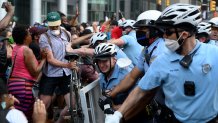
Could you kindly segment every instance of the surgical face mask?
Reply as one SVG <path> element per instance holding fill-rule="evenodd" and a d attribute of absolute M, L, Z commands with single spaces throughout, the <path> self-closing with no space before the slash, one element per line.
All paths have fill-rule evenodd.
<path fill-rule="evenodd" d="M 56 30 L 51 30 L 51 34 L 52 34 L 56 36 L 60 35 L 60 29 Z"/>
<path fill-rule="evenodd" d="M 5 102 L 1 102 L 1 106 L 3 110 L 4 109 L 6 108 L 6 102 L 4 101 Z"/>
<path fill-rule="evenodd" d="M 11 45 L 12 43 L 13 45 L 14 41 L 13 37 L 9 37 L 9 40 L 8 40 Z"/>
<path fill-rule="evenodd" d="M 172 51 L 175 51 L 181 46 L 178 42 L 180 39 L 183 33 L 182 33 L 177 40 L 173 40 L 165 38 L 165 44 L 168 49 Z M 183 43 L 183 42 L 182 41 L 182 43 Z"/>

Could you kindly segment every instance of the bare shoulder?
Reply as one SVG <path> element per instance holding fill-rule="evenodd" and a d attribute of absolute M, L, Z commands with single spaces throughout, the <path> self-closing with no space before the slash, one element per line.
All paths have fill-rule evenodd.
<path fill-rule="evenodd" d="M 24 54 L 26 54 L 33 53 L 32 49 L 31 49 L 27 46 L 23 46 L 24 50 Z"/>

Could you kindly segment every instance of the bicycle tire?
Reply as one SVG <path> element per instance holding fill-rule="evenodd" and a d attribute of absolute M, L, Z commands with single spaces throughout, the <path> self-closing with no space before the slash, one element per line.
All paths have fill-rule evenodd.
<path fill-rule="evenodd" d="M 79 97 L 80 82 L 77 81 L 79 81 L 77 77 L 77 73 L 76 75 L 74 71 L 74 76 L 71 77 L 72 79 L 70 86 L 71 86 L 70 89 L 70 95 L 73 95 L 74 93 L 75 97 L 75 103 L 74 105 L 75 107 L 72 106 L 73 102 L 72 104 L 73 101 L 71 100 L 74 98 L 70 98 L 71 112 L 71 123 L 84 123 L 84 116 L 82 112 L 81 104 L 80 95 Z"/>

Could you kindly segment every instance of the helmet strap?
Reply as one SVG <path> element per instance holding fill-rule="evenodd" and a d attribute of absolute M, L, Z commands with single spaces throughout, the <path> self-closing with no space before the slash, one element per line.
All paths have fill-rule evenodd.
<path fill-rule="evenodd" d="M 106 72 L 102 72 L 101 69 L 100 70 L 98 63 L 97 66 L 98 68 L 101 73 L 104 74 L 105 77 L 108 78 L 110 76 L 112 71 L 113 71 L 114 67 L 111 66 L 111 64 L 112 60 L 110 58 L 110 67 L 108 71 Z"/>

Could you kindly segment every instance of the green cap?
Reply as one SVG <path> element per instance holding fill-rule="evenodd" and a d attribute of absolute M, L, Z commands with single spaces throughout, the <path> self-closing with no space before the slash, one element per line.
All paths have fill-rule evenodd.
<path fill-rule="evenodd" d="M 61 24 L 61 18 L 59 14 L 60 13 L 55 12 L 51 12 L 47 14 L 48 27 L 49 26 L 60 26 Z"/>

